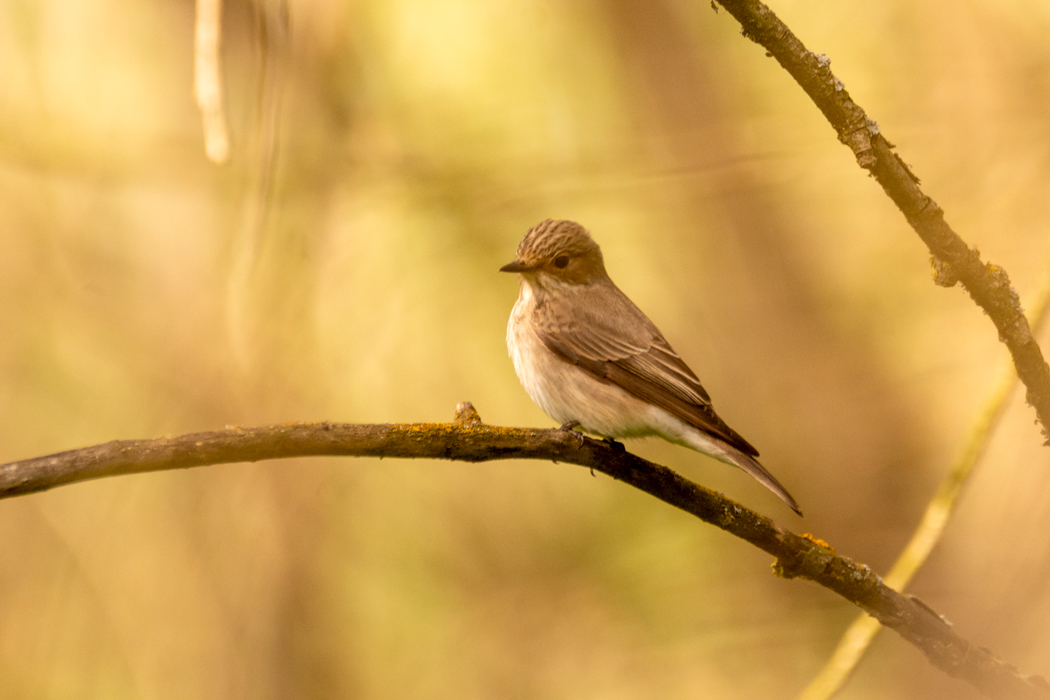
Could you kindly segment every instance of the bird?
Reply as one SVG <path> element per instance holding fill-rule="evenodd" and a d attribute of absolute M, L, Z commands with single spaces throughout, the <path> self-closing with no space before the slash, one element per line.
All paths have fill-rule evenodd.
<path fill-rule="evenodd" d="M 529 229 L 517 248 L 515 259 L 499 270 L 520 275 L 519 294 L 508 321 L 507 346 L 516 373 L 528 396 L 566 431 L 575 428 L 608 439 L 657 436 L 742 469 L 782 499 L 796 514 L 803 515 L 795 499 L 758 460 L 759 451 L 720 418 L 701 382 L 650 319 L 611 281 L 599 246 L 581 224 L 567 220 L 547 219 Z"/>

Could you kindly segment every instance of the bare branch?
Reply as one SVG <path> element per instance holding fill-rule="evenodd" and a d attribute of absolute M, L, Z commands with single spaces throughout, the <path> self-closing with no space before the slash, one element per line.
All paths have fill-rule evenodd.
<path fill-rule="evenodd" d="M 1008 400 L 1017 385 L 1017 377 L 1011 366 L 1006 365 L 1000 373 L 1002 377 L 986 404 L 971 427 L 965 444 L 928 505 L 923 517 L 905 548 L 884 579 L 885 585 L 902 592 L 924 564 L 941 538 L 967 484 L 1006 411 Z M 862 613 L 847 629 L 825 666 L 799 696 L 799 700 L 826 700 L 843 688 L 879 630 L 877 621 Z M 1050 310 L 1050 277 L 1031 306 L 1033 331 L 1038 335 L 1044 330 Z"/>
<path fill-rule="evenodd" d="M 1024 316 L 1018 297 L 1004 269 L 982 261 L 977 250 L 969 247 L 945 221 L 942 209 L 920 189 L 919 180 L 904 161 L 892 150 L 893 146 L 881 133 L 879 127 L 851 97 L 840 80 L 831 73 L 830 61 L 825 55 L 812 53 L 768 7 L 757 0 L 717 0 L 741 23 L 744 36 L 763 46 L 791 75 L 818 107 L 837 132 L 839 140 L 851 148 L 859 165 L 874 176 L 930 250 L 938 284 L 949 287 L 960 281 L 974 301 L 989 315 L 1010 352 L 1019 377 L 1027 389 L 1026 399 L 1035 409 L 1045 437 L 1050 438 L 1050 370 Z"/>
<path fill-rule="evenodd" d="M 838 555 L 822 541 L 788 532 L 771 520 L 713 491 L 685 479 L 668 468 L 647 461 L 605 442 L 588 439 L 572 431 L 509 428 L 483 425 L 470 403 L 459 404 L 455 423 L 362 425 L 322 423 L 240 428 L 154 439 L 116 441 L 0 466 L 0 498 L 43 491 L 56 486 L 108 476 L 185 468 L 214 464 L 321 455 L 444 459 L 475 462 L 503 459 L 543 459 L 589 467 L 635 487 L 736 536 L 777 557 L 773 568 L 780 577 L 809 579 L 843 596 L 924 651 L 930 660 L 948 674 L 965 679 L 990 696 L 1008 698 L 1050 698 L 1050 684 L 1038 677 L 1026 677 L 988 650 L 969 643 L 923 603 L 889 589 L 869 567 Z"/>

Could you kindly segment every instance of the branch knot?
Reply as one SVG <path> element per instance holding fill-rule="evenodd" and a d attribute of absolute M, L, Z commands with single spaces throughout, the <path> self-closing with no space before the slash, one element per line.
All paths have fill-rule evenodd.
<path fill-rule="evenodd" d="M 468 401 L 457 404 L 454 420 L 454 424 L 462 426 L 472 427 L 481 425 L 482 421 L 479 414 L 473 406 L 471 402 Z"/>

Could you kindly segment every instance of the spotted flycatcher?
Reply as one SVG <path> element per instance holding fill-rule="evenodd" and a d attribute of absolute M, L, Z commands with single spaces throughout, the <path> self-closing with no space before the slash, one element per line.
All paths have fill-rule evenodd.
<path fill-rule="evenodd" d="M 763 484 L 801 515 L 797 502 L 757 460 L 758 451 L 716 415 L 709 396 L 694 373 L 676 353 L 650 319 L 614 284 L 605 270 L 602 253 L 585 228 L 570 220 L 545 220 L 529 230 L 517 248 L 516 259 L 499 270 L 520 273 L 520 292 L 508 323 L 507 342 L 517 376 L 532 399 L 566 430 L 575 427 L 606 438 L 657 436 L 739 467 Z"/>

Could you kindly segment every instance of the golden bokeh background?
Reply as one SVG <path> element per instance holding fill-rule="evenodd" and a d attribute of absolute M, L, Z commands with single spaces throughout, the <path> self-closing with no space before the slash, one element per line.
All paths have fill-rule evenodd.
<path fill-rule="evenodd" d="M 627 446 L 884 572 L 901 549 L 999 377 L 1006 355 L 991 323 L 961 290 L 935 287 L 925 247 L 785 72 L 705 1 L 296 0 L 289 5 L 287 39 L 273 29 L 274 6 L 227 2 L 222 35 L 231 160 L 222 166 L 207 161 L 193 90 L 192 2 L 0 0 L 0 463 L 114 439 L 293 421 L 404 422 L 450 420 L 457 402 L 468 400 L 494 425 L 551 426 L 518 385 L 503 340 L 518 282 L 497 272 L 528 227 L 547 217 L 581 220 L 601 243 L 612 278 L 648 313 L 704 381 L 721 414 L 753 443 L 808 513 L 803 522 L 746 475 L 656 440 Z M 767 555 L 623 485 L 574 466 L 517 461 L 484 464 L 358 459 L 309 459 L 114 478 L 0 502 L 0 699 L 267 698 L 793 698 L 820 668 L 857 609 L 817 585 L 774 578 Z M 831 67 L 891 140 L 965 239 L 1007 270 L 1026 304 L 1050 273 L 1050 6 L 1042 2 L 776 2 L 772 7 Z M 910 590 L 951 620 L 959 633 L 1029 672 L 1050 674 L 1050 457 L 1019 391 L 941 544 Z M 894 633 L 882 633 L 841 698 L 977 698 L 976 690 L 941 673 Z"/>

